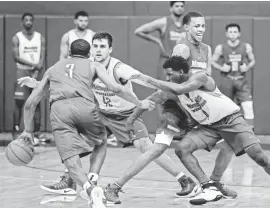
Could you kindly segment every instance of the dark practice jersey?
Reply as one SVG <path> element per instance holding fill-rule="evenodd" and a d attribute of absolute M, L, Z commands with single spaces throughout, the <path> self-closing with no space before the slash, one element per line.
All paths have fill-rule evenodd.
<path fill-rule="evenodd" d="M 171 16 L 167 16 L 166 19 L 167 23 L 165 32 L 161 36 L 161 40 L 166 52 L 169 53 L 171 53 L 172 50 L 176 44 L 177 40 L 178 40 L 182 37 L 181 33 L 185 32 L 183 26 L 181 25 L 180 27 L 176 26 L 176 25 L 173 20 Z"/>
<path fill-rule="evenodd" d="M 180 44 L 184 44 L 188 46 L 190 50 L 190 57 L 188 58 L 188 62 L 191 69 L 192 70 L 200 70 L 207 71 L 208 65 L 208 45 L 203 43 L 200 43 L 197 45 L 192 44 L 186 37 L 179 42 L 177 43 Z"/>
<path fill-rule="evenodd" d="M 50 103 L 60 100 L 79 97 L 85 98 L 87 100 L 94 102 L 95 98 L 92 89 L 93 79 L 94 75 L 93 75 L 90 67 L 91 61 L 87 59 L 72 57 L 74 58 L 65 59 L 58 61 L 51 69 L 49 73 L 50 89 Z"/>
<path fill-rule="evenodd" d="M 240 72 L 240 68 L 239 68 L 247 59 L 246 47 L 246 43 L 242 42 L 241 42 L 235 47 L 231 47 L 227 42 L 222 45 L 222 55 L 221 57 L 225 63 L 231 66 L 231 71 L 225 74 L 228 74 L 232 76 L 240 76 L 244 74 L 245 73 Z"/>

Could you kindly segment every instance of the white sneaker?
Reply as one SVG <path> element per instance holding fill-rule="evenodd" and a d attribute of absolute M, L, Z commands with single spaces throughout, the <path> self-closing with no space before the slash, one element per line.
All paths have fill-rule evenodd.
<path fill-rule="evenodd" d="M 91 198 L 90 207 L 95 208 L 106 208 L 106 199 L 105 197 L 103 188 L 98 186 L 95 186 L 91 191 Z"/>
<path fill-rule="evenodd" d="M 208 202 L 212 202 L 220 200 L 223 196 L 221 192 L 214 186 L 213 187 L 212 183 L 208 183 L 210 184 L 206 184 L 206 187 L 202 188 L 202 193 L 198 195 L 191 200 L 189 202 L 194 205 L 202 205 L 207 203 Z"/>

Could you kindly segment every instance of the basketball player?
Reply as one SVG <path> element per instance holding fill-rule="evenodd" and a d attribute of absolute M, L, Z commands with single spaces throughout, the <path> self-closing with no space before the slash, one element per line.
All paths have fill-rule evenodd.
<path fill-rule="evenodd" d="M 95 32 L 94 32 L 86 27 L 88 27 L 89 16 L 87 12 L 83 11 L 79 11 L 75 14 L 74 19 L 74 23 L 76 26 L 75 28 L 69 31 L 63 35 L 61 39 L 60 52 L 60 60 L 68 58 L 69 53 L 71 44 L 74 40 L 80 39 L 84 39 L 85 40 L 91 45 L 92 45 L 92 39 Z"/>
<path fill-rule="evenodd" d="M 112 79 L 108 75 L 105 68 L 101 64 L 88 61 L 90 53 L 90 44 L 86 41 L 82 39 L 78 39 L 72 43 L 70 48 L 71 54 L 71 58 L 67 59 L 63 59 L 59 61 L 46 71 L 44 77 L 28 99 L 25 106 L 25 130 L 19 138 L 33 138 L 33 116 L 36 106 L 42 98 L 47 87 L 50 86 L 50 101 L 51 115 L 50 115 L 53 134 L 55 138 L 56 146 L 60 156 L 68 169 L 72 179 L 82 187 L 93 201 L 93 207 L 100 208 L 106 207 L 103 203 L 104 194 L 102 188 L 98 187 L 93 187 L 89 179 L 81 166 L 80 155 L 88 151 L 85 147 L 88 145 L 90 139 L 95 145 L 91 158 L 90 171 L 98 175 L 106 155 L 106 130 L 100 119 L 95 100 L 94 94 L 92 90 L 93 81 L 97 78 L 101 80 L 105 83 L 109 90 L 139 107 L 147 109 L 151 109 L 155 106 L 150 100 L 139 101 L 134 93 L 128 89 L 117 83 Z M 80 136 L 80 132 L 85 135 L 85 139 Z"/>
<path fill-rule="evenodd" d="M 250 89 L 248 82 L 246 78 L 246 73 L 254 67 L 255 63 L 255 58 L 252 47 L 249 43 L 243 42 L 240 39 L 241 33 L 241 29 L 239 24 L 234 23 L 226 25 L 226 33 L 227 41 L 224 43 L 217 46 L 213 55 L 212 60 L 212 64 L 216 69 L 220 71 L 221 75 L 221 79 L 219 84 L 219 88 L 221 92 L 230 98 L 242 107 L 245 119 L 250 120 L 254 119 L 253 106 L 252 97 Z M 221 65 L 220 66 L 219 61 L 221 61 Z"/>
<path fill-rule="evenodd" d="M 16 74 L 15 91 L 14 97 L 15 101 L 15 107 L 13 115 L 14 124 L 13 127 L 13 134 L 20 131 L 19 127 L 22 115 L 23 107 L 26 100 L 31 93 L 31 89 L 25 86 L 21 88 L 17 83 L 17 79 L 23 77 L 28 76 L 33 77 L 37 79 L 39 74 L 43 68 L 45 52 L 45 38 L 38 32 L 34 30 L 33 26 L 34 22 L 34 18 L 33 14 L 29 13 L 24 13 L 21 18 L 22 24 L 23 29 L 15 34 L 12 39 L 12 43 L 13 57 L 16 63 L 17 67 Z M 40 105 L 38 105 L 35 115 L 35 137 L 39 137 L 40 129 L 41 115 L 40 109 Z M 35 145 L 39 144 L 38 143 L 38 139 L 35 139 Z"/>
<path fill-rule="evenodd" d="M 170 15 L 155 20 L 151 22 L 145 24 L 141 26 L 135 30 L 135 34 L 141 38 L 146 39 L 144 40 L 150 41 L 158 45 L 160 50 L 160 56 L 159 61 L 157 78 L 160 79 L 165 80 L 165 78 L 162 66 L 165 61 L 170 55 L 171 52 L 177 41 L 185 36 L 185 32 L 182 26 L 182 17 L 184 12 L 185 6 L 185 1 L 170 1 Z M 150 34 L 157 31 L 159 34 L 158 38 Z"/>
<path fill-rule="evenodd" d="M 183 18 L 183 24 L 185 28 L 186 32 L 186 37 L 178 41 L 177 42 L 177 47 L 174 48 L 172 55 L 176 55 L 181 56 L 188 60 L 189 65 L 192 71 L 205 71 L 209 75 L 211 75 L 211 61 L 212 55 L 211 48 L 209 45 L 202 43 L 202 42 L 206 27 L 205 23 L 205 19 L 203 15 L 197 12 L 188 12 Z M 211 176 L 211 180 L 219 182 L 222 176 L 229 164 L 233 156 L 233 152 L 226 142 L 221 141 L 217 147 L 221 149 L 217 157 L 216 165 L 213 171 Z M 237 196 L 237 193 L 231 190 L 226 189 L 226 196 L 229 196 L 233 198 Z M 223 192 L 225 193 L 222 187 Z"/>
<path fill-rule="evenodd" d="M 138 74 L 133 77 L 152 85 L 166 92 L 177 95 L 178 100 L 184 108 L 200 125 L 196 128 L 192 128 L 177 145 L 175 151 L 180 160 L 185 166 L 200 182 L 204 191 L 189 202 L 198 205 L 221 199 L 222 195 L 215 183 L 208 178 L 199 165 L 198 161 L 192 153 L 197 150 L 204 149 L 210 151 L 217 142 L 223 138 L 233 150 L 237 157 L 245 153 L 259 165 L 270 175 L 270 160 L 261 148 L 259 141 L 256 137 L 251 127 L 239 112 L 240 108 L 230 99 L 221 93 L 216 86 L 214 80 L 203 71 L 195 71 L 190 68 L 188 62 L 183 57 L 177 56 L 173 56 L 164 63 L 165 71 L 170 80 L 176 83 L 158 80 L 142 74 Z M 137 170 L 136 165 L 140 164 L 140 167 L 144 167 L 151 161 L 146 161 L 152 153 L 161 154 L 168 146 L 163 143 L 155 143 L 152 149 L 141 155 L 137 161 L 113 184 L 107 186 L 105 194 L 108 199 L 116 197 L 124 184 L 131 178 L 135 176 L 141 169 Z M 159 141 L 164 140 L 170 143 L 173 137 L 166 137 L 165 133 L 161 131 Z M 177 45 L 175 49 L 177 51 L 179 49 Z M 174 99 L 171 95 L 169 99 Z"/>
<path fill-rule="evenodd" d="M 107 86 L 102 83 L 98 78 L 93 83 L 93 91 L 98 102 L 101 119 L 104 124 L 109 127 L 120 143 L 126 145 L 124 146 L 130 145 L 130 135 L 126 128 L 127 119 L 133 112 L 135 108 L 135 105 L 122 99 L 114 93 L 108 90 Z M 113 37 L 108 33 L 96 33 L 93 38 L 93 42 L 91 51 L 95 61 L 101 63 L 107 70 L 108 75 L 117 82 L 128 88 L 132 91 L 132 83 L 128 81 L 131 75 L 141 73 L 126 64 L 115 58 L 111 57 Z M 187 197 L 194 196 L 196 188 L 196 183 L 189 177 L 185 176 L 168 155 L 164 154 L 156 159 L 156 163 L 165 170 L 175 177 L 183 189 L 176 195 L 179 197 Z M 133 141 L 134 146 L 141 152 L 145 152 L 152 147 L 153 144 L 149 138 L 149 135 L 147 129 L 144 124 L 142 118 L 138 118 L 134 123 L 136 140 Z M 45 186 L 45 190 L 56 193 L 57 189 L 52 186 Z M 31 85 L 30 81 L 20 79 L 20 83 L 23 84 Z M 138 84 L 146 85 L 138 80 L 134 80 Z M 73 189 L 75 188 L 69 184 L 68 188 Z M 70 178 L 68 183 L 72 185 Z M 65 192 L 61 191 L 62 195 Z M 64 189 L 64 185 L 61 189 Z M 116 203 L 120 203 L 118 200 Z"/>

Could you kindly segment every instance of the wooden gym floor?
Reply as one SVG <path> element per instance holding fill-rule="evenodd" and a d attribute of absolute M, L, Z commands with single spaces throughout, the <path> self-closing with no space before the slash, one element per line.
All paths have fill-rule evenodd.
<path fill-rule="evenodd" d="M 4 147 L 0 147 L 0 208 L 36 208 L 55 207 L 78 208 L 88 207 L 87 202 L 81 198 L 78 190 L 78 195 L 69 197 L 65 196 L 49 194 L 39 188 L 40 184 L 50 184 L 55 182 L 63 173 L 64 167 L 61 163 L 55 147 L 36 147 L 37 154 L 28 167 L 16 167 L 10 164 L 5 157 L 4 152 Z M 123 204 L 114 207 L 125 208 L 185 208 L 196 207 L 189 204 L 188 199 L 178 199 L 174 198 L 174 193 L 180 190 L 179 185 L 173 177 L 153 163 L 152 163 L 135 178 L 128 183 L 124 188 L 125 193 L 120 195 Z M 204 205 L 204 207 L 217 207 L 221 208 L 225 207 L 244 208 L 270 208 L 270 177 L 259 167 L 245 155 L 239 158 L 234 158 L 223 177 L 223 181 L 239 193 L 237 199 L 223 199 L 217 202 Z M 111 182 L 123 172 L 139 154 L 136 149 L 132 148 L 125 149 L 113 148 L 109 148 L 106 160 L 102 171 L 100 184 L 105 185 Z M 217 151 L 218 150 L 214 150 L 210 153 L 201 150 L 195 154 L 198 158 L 206 173 L 210 175 L 212 170 Z M 166 151 L 188 176 L 189 174 L 175 155 L 173 149 Z M 86 172 L 89 166 L 88 157 L 82 160 Z M 266 149 L 266 153 L 270 156 L 270 151 Z"/>

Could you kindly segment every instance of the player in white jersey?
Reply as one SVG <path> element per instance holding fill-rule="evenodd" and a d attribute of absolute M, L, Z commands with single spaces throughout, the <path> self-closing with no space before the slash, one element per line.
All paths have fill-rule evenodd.
<path fill-rule="evenodd" d="M 63 59 L 68 58 L 70 49 L 70 46 L 73 41 L 78 39 L 82 39 L 86 40 L 92 47 L 92 39 L 95 33 L 91 30 L 86 27 L 88 27 L 89 17 L 88 13 L 84 11 L 79 11 L 75 14 L 74 19 L 74 23 L 76 26 L 75 28 L 69 31 L 62 36 L 60 48 L 60 60 Z"/>
<path fill-rule="evenodd" d="M 216 86 L 214 79 L 209 76 L 204 72 L 197 72 L 191 73 L 189 66 L 186 60 L 179 56 L 172 56 L 169 60 L 165 62 L 164 66 L 167 75 L 174 83 L 161 81 L 142 74 L 134 76 L 134 77 L 154 86 L 164 91 L 177 96 L 181 104 L 200 125 L 189 132 L 183 138 L 177 145 L 175 151 L 179 158 L 185 166 L 201 183 L 203 192 L 190 201 L 190 203 L 198 205 L 217 200 L 222 199 L 222 194 L 215 185 L 206 175 L 201 168 L 196 158 L 192 153 L 200 149 L 205 149 L 209 151 L 214 147 L 217 142 L 223 138 L 233 150 L 237 157 L 245 153 L 266 171 L 270 175 L 270 160 L 262 149 L 259 142 L 254 133 L 251 126 L 247 123 L 242 114 L 239 113 L 240 109 L 234 102 L 220 92 Z M 133 166 L 111 186 L 107 188 L 107 197 L 117 193 L 126 182 L 129 177 L 137 174 Z M 159 146 L 166 148 L 165 145 L 160 143 Z M 162 138 L 168 140 L 169 138 Z M 139 162 L 137 160 L 135 164 Z"/>
<path fill-rule="evenodd" d="M 34 22 L 34 18 L 33 14 L 29 13 L 22 14 L 22 25 L 23 29 L 15 34 L 12 39 L 12 43 L 13 57 L 15 61 L 17 66 L 16 75 L 17 78 L 15 82 L 15 92 L 14 96 L 15 100 L 15 107 L 13 115 L 14 124 L 13 127 L 13 133 L 20 131 L 19 127 L 22 115 L 23 107 L 24 104 L 31 92 L 31 89 L 25 86 L 21 88 L 17 83 L 17 79 L 22 77 L 27 76 L 33 77 L 37 79 L 39 73 L 43 68 L 45 53 L 45 38 L 38 32 L 34 30 L 33 26 Z M 40 105 L 38 105 L 35 116 L 35 136 L 39 138 L 40 124 Z"/>

